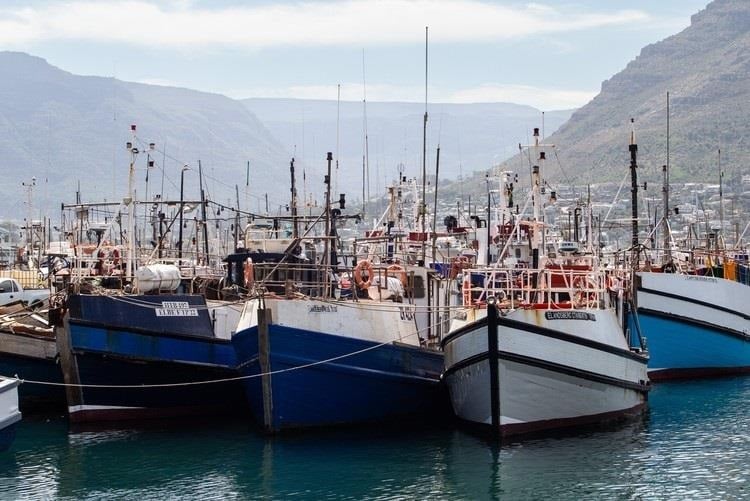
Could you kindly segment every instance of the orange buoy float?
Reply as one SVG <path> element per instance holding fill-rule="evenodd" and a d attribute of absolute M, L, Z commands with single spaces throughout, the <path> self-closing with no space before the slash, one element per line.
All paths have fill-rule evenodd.
<path fill-rule="evenodd" d="M 251 258 L 247 258 L 243 266 L 244 284 L 246 288 L 250 289 L 254 283 L 254 267 L 253 262 Z"/>
<path fill-rule="evenodd" d="M 368 260 L 361 260 L 356 266 L 354 270 L 354 276 L 355 282 L 358 288 L 363 290 L 368 288 L 371 286 L 374 275 L 374 269 L 372 263 Z M 365 275 L 367 275 L 367 279 L 362 278 Z"/>
<path fill-rule="evenodd" d="M 465 277 L 462 284 L 463 302 L 464 306 L 471 306 L 472 302 L 471 291 L 471 282 L 469 278 Z"/>

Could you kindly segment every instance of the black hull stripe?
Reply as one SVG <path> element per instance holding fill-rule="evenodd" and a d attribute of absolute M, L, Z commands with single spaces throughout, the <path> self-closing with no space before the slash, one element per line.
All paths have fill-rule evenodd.
<path fill-rule="evenodd" d="M 750 320 L 750 316 L 738 311 L 711 303 L 675 294 L 666 292 L 643 287 L 638 287 L 637 291 L 673 299 L 705 307 L 726 313 L 738 316 L 746 320 Z"/>
<path fill-rule="evenodd" d="M 588 339 L 579 337 L 556 330 L 502 317 L 498 317 L 498 324 L 499 328 L 506 327 L 529 332 L 539 335 L 587 347 L 637 361 L 646 364 L 648 360 L 647 356 L 638 354 L 634 352 L 609 345 Z M 444 349 L 450 343 L 462 336 L 481 328 L 487 329 L 487 317 L 462 327 L 444 338 L 441 345 Z M 499 335 L 502 336 L 502 330 Z"/>
<path fill-rule="evenodd" d="M 190 366 L 199 369 L 205 369 L 209 371 L 222 373 L 237 372 L 240 367 L 215 363 L 208 363 L 184 360 L 170 360 L 163 358 L 159 358 L 135 355 L 125 355 L 108 351 L 102 351 L 87 349 L 71 349 L 70 352 L 75 357 L 88 357 L 93 356 L 101 358 L 106 362 L 108 360 L 113 360 L 125 363 L 141 365 L 148 365 L 181 367 Z"/>
<path fill-rule="evenodd" d="M 547 361 L 503 351 L 499 351 L 498 355 L 501 360 L 508 361 L 543 369 L 558 373 L 580 378 L 595 382 L 643 392 L 649 391 L 650 385 L 644 382 L 637 383 L 579 369 L 568 366 Z M 489 352 L 483 352 L 463 360 L 455 364 L 444 372 L 442 376 L 443 380 L 458 371 L 477 364 L 489 358 Z"/>
<path fill-rule="evenodd" d="M 187 339 L 193 341 L 202 341 L 213 344 L 231 344 L 231 340 L 214 337 L 200 336 L 196 335 L 182 334 L 144 329 L 136 327 L 113 326 L 101 322 L 97 322 L 73 318 L 69 318 L 69 323 L 71 324 L 102 329 L 106 331 L 129 332 L 135 334 L 156 337 L 167 337 L 179 339 Z"/>
<path fill-rule="evenodd" d="M 653 371 L 649 371 L 649 379 L 654 382 L 685 379 L 714 378 L 718 378 L 750 373 L 750 366 L 743 366 L 741 367 L 706 367 L 696 368 L 674 369 L 665 369 Z"/>
<path fill-rule="evenodd" d="M 744 341 L 750 341 L 750 335 L 744 333 L 736 330 L 700 320 L 666 312 L 639 307 L 638 312 L 639 314 L 650 315 L 663 318 L 704 328 L 713 330 L 720 334 L 732 337 L 738 338 Z"/>

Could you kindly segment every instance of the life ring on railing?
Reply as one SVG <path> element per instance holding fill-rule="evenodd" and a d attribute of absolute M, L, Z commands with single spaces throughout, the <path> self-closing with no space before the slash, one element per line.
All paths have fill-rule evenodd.
<path fill-rule="evenodd" d="M 387 272 L 394 275 L 398 276 L 399 280 L 400 280 L 403 287 L 406 287 L 408 282 L 407 279 L 407 274 L 405 268 L 398 264 L 392 264 L 387 267 Z"/>
<path fill-rule="evenodd" d="M 469 257 L 463 255 L 452 258 L 449 278 L 456 278 L 459 273 L 465 269 L 471 267 L 471 262 Z"/>
<path fill-rule="evenodd" d="M 243 271 L 244 285 L 247 289 L 251 288 L 254 283 L 254 266 L 251 258 L 247 258 L 243 266 Z"/>
<path fill-rule="evenodd" d="M 358 288 L 363 290 L 369 288 L 372 282 L 374 275 L 374 269 L 372 263 L 368 260 L 361 260 L 356 266 L 354 270 L 354 276 L 355 282 Z M 368 275 L 366 280 L 363 278 L 363 274 Z"/>
<path fill-rule="evenodd" d="M 471 282 L 469 278 L 465 277 L 463 281 L 462 286 L 463 306 L 470 306 L 472 298 L 471 297 Z"/>
<path fill-rule="evenodd" d="M 111 251 L 109 255 L 113 265 L 116 267 L 120 266 L 121 260 L 121 255 L 120 250 L 116 247 L 114 247 Z"/>

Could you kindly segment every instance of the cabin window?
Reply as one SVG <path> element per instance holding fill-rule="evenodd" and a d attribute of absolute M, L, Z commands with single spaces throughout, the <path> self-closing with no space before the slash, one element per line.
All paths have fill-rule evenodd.
<path fill-rule="evenodd" d="M 519 248 L 515 248 L 515 257 L 518 259 L 522 258 L 521 257 L 521 249 Z"/>
<path fill-rule="evenodd" d="M 412 281 L 413 298 L 418 299 L 425 297 L 425 288 L 424 279 L 422 276 L 414 275 Z"/>
<path fill-rule="evenodd" d="M 4 292 L 8 293 L 10 292 L 14 292 L 13 287 L 13 282 L 10 280 L 3 280 L 5 281 L 0 281 L 0 292 Z"/>

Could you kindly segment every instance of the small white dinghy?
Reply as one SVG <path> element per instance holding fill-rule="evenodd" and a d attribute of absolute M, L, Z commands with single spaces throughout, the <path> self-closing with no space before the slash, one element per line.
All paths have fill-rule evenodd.
<path fill-rule="evenodd" d="M 19 410 L 17 388 L 19 384 L 19 380 L 0 377 L 0 451 L 8 450 L 14 439 L 16 425 L 21 419 L 21 414 Z"/>

